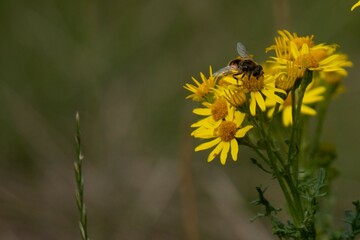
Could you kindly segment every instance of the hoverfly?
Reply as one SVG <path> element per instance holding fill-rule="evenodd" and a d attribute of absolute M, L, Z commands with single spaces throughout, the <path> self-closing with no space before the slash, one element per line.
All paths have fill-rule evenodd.
<path fill-rule="evenodd" d="M 241 79 L 242 78 L 247 75 L 249 78 L 252 76 L 258 79 L 260 77 L 264 74 L 262 66 L 253 61 L 246 48 L 242 43 L 238 42 L 237 45 L 237 51 L 239 55 L 239 56 L 229 62 L 227 66 L 219 70 L 212 75 L 216 77 L 221 77 L 225 76 L 232 75 L 236 78 L 236 76 L 242 75 Z"/>

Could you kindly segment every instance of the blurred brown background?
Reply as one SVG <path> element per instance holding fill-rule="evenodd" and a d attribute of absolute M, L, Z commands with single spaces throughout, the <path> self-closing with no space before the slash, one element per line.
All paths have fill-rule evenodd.
<path fill-rule="evenodd" d="M 283 200 L 275 182 L 252 165 L 249 160 L 251 153 L 246 147 L 241 148 L 239 161 L 222 166 L 216 161 L 210 164 L 206 163 L 206 153 L 193 153 L 193 147 L 199 143 L 189 137 L 190 123 L 196 120 L 191 111 L 195 104 L 183 99 L 188 93 L 181 87 L 193 77 L 198 78 L 200 70 L 207 75 L 209 64 L 215 69 L 223 67 L 236 53 L 236 42 L 243 42 L 259 63 L 267 59 L 264 49 L 272 43 L 277 29 L 285 28 L 301 35 L 314 33 L 316 42 L 336 43 L 341 46 L 340 50 L 348 54 L 354 65 L 344 83 L 348 90 L 332 103 L 325 129 L 324 138 L 338 146 L 338 158 L 335 164 L 342 174 L 335 182 L 333 203 L 336 228 L 340 228 L 344 209 L 352 208 L 351 201 L 360 198 L 359 124 L 360 120 L 360 67 L 360 9 L 349 12 L 356 0 L 323 0 L 223 1 L 207 0 L 191 1 L 143 0 L 127 1 L 67 1 L 24 1 L 0 0 L 0 238 L 5 240 L 26 239 L 80 239 L 74 193 L 73 162 L 75 158 L 74 134 L 75 130 L 75 111 L 80 110 L 84 156 L 85 198 L 89 216 L 90 239 L 192 239 L 272 239 L 267 221 L 248 222 L 250 218 L 263 209 L 251 206 L 250 202 L 257 198 L 255 186 L 269 186 L 268 197 L 280 205 Z"/>

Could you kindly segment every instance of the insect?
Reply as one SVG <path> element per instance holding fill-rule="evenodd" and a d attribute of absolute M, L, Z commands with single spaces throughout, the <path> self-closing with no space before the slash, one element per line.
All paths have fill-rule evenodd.
<path fill-rule="evenodd" d="M 212 75 L 216 77 L 221 77 L 225 76 L 232 75 L 237 79 L 236 77 L 240 75 L 244 78 L 244 76 L 248 76 L 249 78 L 252 76 L 258 79 L 260 77 L 264 74 L 262 66 L 253 61 L 252 58 L 247 51 L 245 46 L 242 43 L 238 42 L 237 45 L 237 51 L 239 55 L 239 56 L 229 62 L 227 66 L 219 70 Z"/>

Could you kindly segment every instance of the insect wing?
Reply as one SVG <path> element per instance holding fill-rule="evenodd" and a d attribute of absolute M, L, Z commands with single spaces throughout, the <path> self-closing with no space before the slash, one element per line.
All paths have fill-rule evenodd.
<path fill-rule="evenodd" d="M 214 73 L 213 74 L 214 77 L 218 77 L 225 76 L 232 73 L 233 72 L 233 68 L 229 66 L 225 66 L 227 67 L 224 67 Z"/>
<path fill-rule="evenodd" d="M 245 58 L 250 58 L 250 56 L 245 46 L 240 42 L 238 42 L 237 45 L 237 51 L 240 57 Z"/>

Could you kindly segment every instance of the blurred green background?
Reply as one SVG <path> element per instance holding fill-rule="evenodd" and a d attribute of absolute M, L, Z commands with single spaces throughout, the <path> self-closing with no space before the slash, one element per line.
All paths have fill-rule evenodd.
<path fill-rule="evenodd" d="M 352 208 L 351 201 L 360 198 L 359 124 L 360 120 L 360 69 L 360 9 L 349 12 L 356 0 L 296 1 L 292 0 L 248 1 L 183 0 L 85 1 L 22 1 L 0 0 L 0 239 L 79 239 L 78 216 L 74 198 L 75 184 L 73 175 L 75 119 L 75 111 L 80 111 L 84 155 L 85 199 L 89 216 L 90 239 L 272 239 L 267 221 L 248 222 L 261 209 L 251 206 L 250 201 L 256 198 L 255 186 L 269 186 L 268 197 L 280 205 L 283 201 L 275 181 L 252 165 L 249 160 L 250 152 L 245 147 L 241 148 L 239 161 L 222 166 L 216 161 L 210 164 L 206 162 L 206 153 L 193 153 L 193 148 L 198 143 L 189 136 L 189 125 L 197 118 L 190 113 L 195 104 L 183 99 L 188 93 L 181 87 L 193 77 L 198 78 L 200 70 L 207 75 L 209 64 L 215 69 L 223 67 L 236 55 L 236 42 L 243 42 L 259 63 L 267 59 L 264 49 L 272 43 L 277 30 L 285 28 L 300 35 L 314 34 L 316 43 L 338 43 L 341 51 L 348 54 L 354 65 L 344 82 L 347 91 L 332 102 L 323 138 L 337 145 L 338 153 L 337 166 L 341 174 L 335 181 L 332 215 L 337 219 L 334 223 L 340 229 L 343 210 Z"/>

